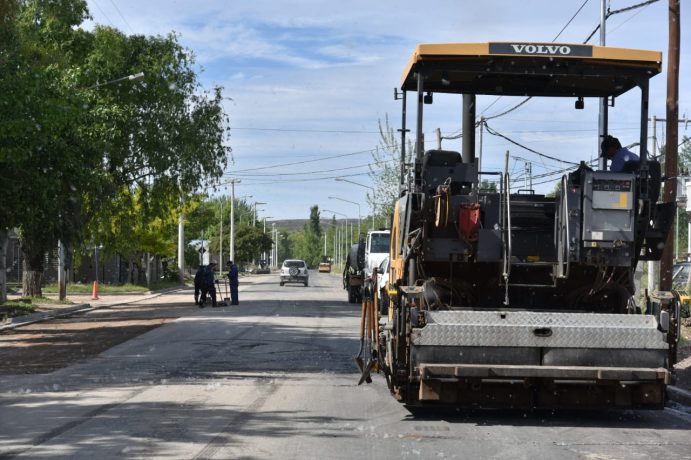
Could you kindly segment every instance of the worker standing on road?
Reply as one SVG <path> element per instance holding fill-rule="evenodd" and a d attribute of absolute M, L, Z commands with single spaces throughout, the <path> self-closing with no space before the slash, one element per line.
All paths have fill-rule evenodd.
<path fill-rule="evenodd" d="M 231 305 L 239 305 L 238 294 L 239 281 L 238 276 L 238 267 L 232 261 L 228 261 L 229 271 L 228 275 L 231 294 Z"/>
<path fill-rule="evenodd" d="M 217 263 L 210 262 L 206 269 L 203 273 L 202 280 L 202 298 L 204 302 L 206 300 L 207 294 L 210 295 L 212 302 L 212 307 L 217 307 L 216 289 L 214 282 L 214 269 Z M 203 307 L 203 302 L 201 306 Z"/>
<path fill-rule="evenodd" d="M 202 290 L 204 272 L 206 267 L 204 265 L 200 265 L 195 275 L 194 280 L 194 296 L 195 304 L 203 308 L 203 301 L 205 301 L 206 297 L 204 294 L 200 300 L 200 294 Z"/>

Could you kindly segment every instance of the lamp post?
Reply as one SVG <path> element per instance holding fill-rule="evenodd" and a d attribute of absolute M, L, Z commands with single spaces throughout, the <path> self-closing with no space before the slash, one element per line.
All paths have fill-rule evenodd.
<path fill-rule="evenodd" d="M 330 196 L 327 198 L 334 200 L 338 200 L 349 203 L 354 204 L 358 207 L 358 239 L 361 232 L 361 228 L 360 217 L 361 216 L 359 203 L 345 199 L 337 197 Z"/>
<path fill-rule="evenodd" d="M 266 231 L 266 220 L 274 217 L 270 216 L 264 216 L 263 219 L 263 232 L 265 235 Z M 267 259 L 267 255 L 265 250 L 263 253 L 263 259 L 265 260 Z"/>
<path fill-rule="evenodd" d="M 345 228 L 347 232 L 348 220 L 347 215 L 334 211 L 326 209 L 323 209 L 324 212 L 328 212 L 333 214 L 336 215 L 340 215 L 345 217 Z M 340 255 L 341 249 L 343 245 L 341 241 L 339 241 L 338 248 L 338 250 L 336 254 L 339 258 L 339 262 L 340 262 L 344 259 L 340 257 Z M 351 237 L 351 241 L 352 243 L 352 239 Z"/>
<path fill-rule="evenodd" d="M 254 210 L 253 214 L 253 218 L 252 225 L 254 226 L 256 225 L 257 209 L 257 205 L 263 205 L 268 203 L 255 201 L 253 205 Z"/>
<path fill-rule="evenodd" d="M 129 75 L 112 80 L 101 83 L 97 83 L 94 85 L 84 88 L 87 89 L 95 89 L 104 86 L 117 83 L 124 81 L 139 81 L 143 79 L 145 75 L 144 72 L 137 72 L 139 73 Z"/>
<path fill-rule="evenodd" d="M 372 194 L 372 203 L 374 203 L 375 191 L 374 187 L 368 186 L 351 180 L 340 177 L 336 177 L 335 180 L 341 182 L 345 182 L 359 186 L 371 190 Z M 374 230 L 374 213 L 375 215 L 374 205 L 372 205 L 371 212 L 372 210 L 371 223 L 371 230 Z"/>
<path fill-rule="evenodd" d="M 229 246 L 230 256 L 230 260 L 235 262 L 235 225 L 234 221 L 235 193 L 235 185 L 242 181 L 238 179 L 230 179 L 231 189 L 231 201 L 230 224 Z M 221 264 L 223 263 L 221 259 Z"/>

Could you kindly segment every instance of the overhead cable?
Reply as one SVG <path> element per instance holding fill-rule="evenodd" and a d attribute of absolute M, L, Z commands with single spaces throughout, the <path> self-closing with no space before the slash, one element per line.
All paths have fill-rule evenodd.
<path fill-rule="evenodd" d="M 639 8 L 644 7 L 657 2 L 658 0 L 649 0 L 644 2 L 627 7 L 622 8 L 612 11 L 608 10 L 605 17 L 605 20 L 609 18 L 610 16 Z M 599 23 L 588 37 L 583 43 L 587 43 L 595 34 L 600 28 Z"/>
<path fill-rule="evenodd" d="M 555 157 L 539 152 L 520 143 L 502 134 L 488 126 L 485 121 L 484 125 L 488 133 L 495 136 L 500 137 L 517 146 L 525 150 L 535 154 L 541 157 L 545 158 L 562 163 L 576 165 L 580 164 L 568 161 Z"/>

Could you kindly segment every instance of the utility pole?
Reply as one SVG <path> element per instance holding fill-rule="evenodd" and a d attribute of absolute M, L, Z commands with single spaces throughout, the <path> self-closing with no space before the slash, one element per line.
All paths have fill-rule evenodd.
<path fill-rule="evenodd" d="M 231 195 L 230 202 L 231 200 L 230 223 L 230 245 L 229 249 L 230 253 L 230 260 L 235 261 L 235 236 L 234 213 L 234 208 L 235 196 L 234 189 L 236 183 L 240 183 L 241 181 L 237 179 L 230 179 L 231 189 Z"/>
<path fill-rule="evenodd" d="M 223 198 L 222 196 L 220 200 L 221 202 L 220 224 L 219 237 L 219 272 L 222 272 L 224 267 L 223 258 L 223 247 L 222 249 L 223 243 L 223 211 L 224 205 Z"/>
<path fill-rule="evenodd" d="M 66 296 L 65 266 L 65 250 L 64 246 L 60 240 L 58 240 L 58 278 L 59 296 L 59 300 L 65 300 Z"/>
<path fill-rule="evenodd" d="M 680 0 L 669 0 L 669 35 L 667 81 L 666 115 L 667 119 L 666 132 L 665 165 L 665 174 L 668 178 L 664 188 L 664 203 L 676 203 L 678 142 L 678 97 L 679 75 L 680 43 Z M 673 247 L 674 237 L 670 231 L 663 252 L 660 269 L 661 275 L 660 286 L 661 290 L 668 291 L 672 289 Z"/>
<path fill-rule="evenodd" d="M 596 151 L 600 151 L 600 145 L 607 135 L 608 115 L 608 98 L 606 97 L 600 99 L 598 125 L 598 132 L 599 136 Z M 606 46 L 606 30 L 607 8 L 606 6 L 607 0 L 601 0 L 600 19 L 600 46 Z M 605 170 L 606 162 L 605 156 L 600 156 L 598 162 L 598 170 Z"/>
<path fill-rule="evenodd" d="M 178 262 L 179 280 L 180 284 L 184 284 L 184 272 L 185 268 L 184 251 L 184 216 L 181 209 L 178 221 Z"/>
<path fill-rule="evenodd" d="M 482 164 L 483 142 L 483 135 L 485 120 L 484 116 L 480 115 L 479 126 L 480 131 L 479 136 L 479 142 L 478 146 L 479 150 L 478 161 L 478 172 L 482 172 Z"/>
<path fill-rule="evenodd" d="M 648 292 L 651 293 L 657 289 L 659 277 L 659 268 L 660 262 L 652 260 L 648 262 Z M 656 126 L 658 121 L 654 115 L 652 118 L 652 143 L 651 156 L 656 156 L 657 146 Z"/>

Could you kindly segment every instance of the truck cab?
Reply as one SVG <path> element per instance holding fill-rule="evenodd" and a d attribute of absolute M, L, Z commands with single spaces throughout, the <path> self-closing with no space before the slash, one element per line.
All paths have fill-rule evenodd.
<path fill-rule="evenodd" d="M 365 253 L 366 261 L 365 273 L 366 277 L 371 277 L 374 269 L 378 267 L 384 259 L 389 255 L 389 251 L 391 234 L 390 230 L 380 230 L 378 231 L 370 231 L 367 236 Z"/>

